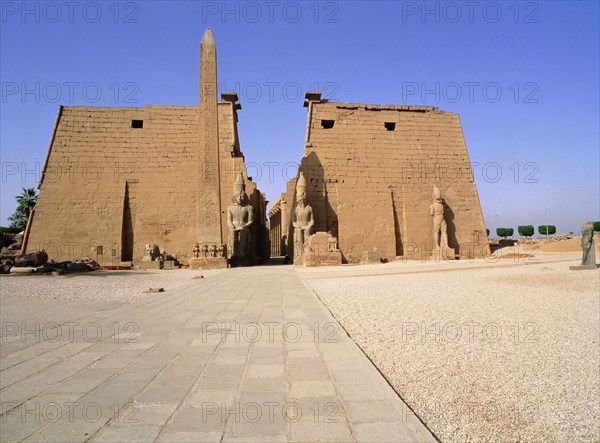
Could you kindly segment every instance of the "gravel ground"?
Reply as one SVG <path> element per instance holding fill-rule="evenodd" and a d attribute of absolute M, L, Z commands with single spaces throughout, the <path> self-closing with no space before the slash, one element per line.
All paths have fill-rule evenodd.
<path fill-rule="evenodd" d="M 3 297 L 19 297 L 43 299 L 84 300 L 114 302 L 130 302 L 148 295 L 143 292 L 151 288 L 162 288 L 166 291 L 190 282 L 195 275 L 203 275 L 206 279 L 224 270 L 199 270 L 175 269 L 177 270 L 153 271 L 95 271 L 87 273 L 77 273 L 55 276 L 49 274 L 37 275 L 0 275 L 0 292 Z"/>
<path fill-rule="evenodd" d="M 431 430 L 444 442 L 483 441 L 600 441 L 599 271 L 568 271 L 569 262 L 507 268 L 464 270 L 452 272 L 306 280 L 352 337 Z"/>

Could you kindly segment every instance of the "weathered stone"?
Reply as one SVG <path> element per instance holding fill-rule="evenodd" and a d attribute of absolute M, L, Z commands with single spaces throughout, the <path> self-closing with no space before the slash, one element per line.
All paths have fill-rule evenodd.
<path fill-rule="evenodd" d="M 189 268 L 194 270 L 201 269 L 206 269 L 204 270 L 213 269 L 222 269 L 228 267 L 228 260 L 224 257 L 210 257 L 206 258 L 202 258 L 192 259 L 189 262 Z"/>
<path fill-rule="evenodd" d="M 233 187 L 233 192 L 232 203 L 227 209 L 227 222 L 229 230 L 228 258 L 241 264 L 249 264 L 252 259 L 252 252 L 253 248 L 251 243 L 254 217 L 252 205 L 249 205 L 248 197 L 245 192 L 245 185 L 243 175 L 240 171 L 238 175 Z"/>
<path fill-rule="evenodd" d="M 152 262 L 158 260 L 161 256 L 160 250 L 157 244 L 146 244 L 145 247 L 145 254 L 143 258 L 142 259 L 143 262 Z"/>
<path fill-rule="evenodd" d="M 295 263 L 306 251 L 308 239 L 311 235 L 314 223 L 313 211 L 311 206 L 306 204 L 307 194 L 307 188 L 306 181 L 302 172 L 300 172 L 296 184 L 296 203 L 292 213 L 291 222 L 294 229 L 294 259 Z"/>
<path fill-rule="evenodd" d="M 309 237 L 307 246 L 307 250 L 302 257 L 300 264 L 307 267 L 322 266 L 334 266 L 342 264 L 342 257 L 341 252 L 337 247 L 337 239 L 329 233 L 321 232 L 317 232 Z"/>
<path fill-rule="evenodd" d="M 173 260 L 165 260 L 163 263 L 163 269 L 168 270 L 175 269 L 177 266 L 177 261 Z"/>
<path fill-rule="evenodd" d="M 595 253 L 594 227 L 592 221 L 586 221 L 581 228 L 582 238 L 582 260 L 580 265 L 574 266 L 570 266 L 570 270 L 593 270 L 597 269 Z"/>
<path fill-rule="evenodd" d="M 370 105 L 359 103 L 330 102 L 320 98 L 320 92 L 308 91 L 304 103 L 308 110 L 307 133 L 300 169 L 309 187 L 306 204 L 312 207 L 315 231 L 331 232 L 338 239 L 343 257 L 349 263 L 360 263 L 362 253 L 377 248 L 381 253 L 382 259 L 390 261 L 399 256 L 409 259 L 427 259 L 435 249 L 428 209 L 432 182 L 446 192 L 442 201 L 448 246 L 460 257 L 486 257 L 490 252 L 479 200 L 458 115 L 429 106 Z M 286 191 L 270 209 L 272 242 L 279 242 L 279 249 L 289 253 L 294 228 L 287 221 L 294 210 L 279 203 L 295 199 L 295 178 L 287 183 Z M 443 237 L 440 222 L 439 238 Z"/>
<path fill-rule="evenodd" d="M 443 248 L 439 248 L 433 251 L 430 257 L 428 258 L 431 260 L 437 261 L 448 260 L 455 260 L 456 258 L 456 254 L 454 248 L 444 247 Z"/>
<path fill-rule="evenodd" d="M 376 249 L 369 251 L 364 251 L 361 256 L 360 263 L 363 264 L 368 264 L 381 263 L 382 259 L 382 255 L 380 251 Z"/>
<path fill-rule="evenodd" d="M 113 266 L 122 262 L 140 263 L 145 254 L 145 244 L 156 244 L 186 265 L 192 257 L 194 244 L 214 244 L 218 247 L 227 242 L 222 233 L 227 231 L 227 214 L 223 211 L 230 203 L 230 188 L 240 171 L 247 178 L 245 160 L 241 151 L 237 128 L 239 105 L 236 93 L 223 93 L 219 101 L 217 85 L 216 46 L 211 31 L 207 29 L 201 44 L 199 102 L 194 106 L 159 106 L 127 107 L 63 106 L 59 108 L 40 182 L 40 192 L 25 241 L 27 251 L 44 247 L 55 261 L 72 260 L 93 245 L 92 257 L 102 264 Z M 265 198 L 254 182 L 246 180 L 246 193 L 254 213 L 253 254 L 263 261 L 268 257 L 268 236 L 266 232 Z M 65 174 L 64 170 L 83 171 L 91 164 L 99 171 L 112 171 L 93 180 L 81 173 Z"/>
<path fill-rule="evenodd" d="M 164 262 L 160 261 L 156 260 L 158 261 L 142 261 L 138 263 L 137 268 L 141 270 L 146 270 L 161 269 Z"/>
<path fill-rule="evenodd" d="M 306 253 L 303 257 L 303 265 L 307 267 L 324 266 L 337 266 L 342 264 L 342 256 L 340 251 L 326 251 L 328 252 L 314 253 L 310 252 Z"/>
<path fill-rule="evenodd" d="M 199 147 L 198 164 L 199 172 L 197 186 L 198 190 L 196 204 L 196 241 L 200 243 L 223 243 L 223 231 L 221 221 L 221 209 L 222 203 L 221 194 L 219 138 L 219 132 L 216 45 L 211 29 L 207 28 L 202 38 L 200 49 L 199 111 L 198 120 L 200 130 L 198 134 Z"/>
<path fill-rule="evenodd" d="M 28 266 L 33 267 L 42 266 L 46 264 L 48 260 L 48 254 L 44 250 L 40 250 L 29 253 L 21 254 L 16 257 L 15 262 L 15 266 L 20 267 L 24 267 Z"/>

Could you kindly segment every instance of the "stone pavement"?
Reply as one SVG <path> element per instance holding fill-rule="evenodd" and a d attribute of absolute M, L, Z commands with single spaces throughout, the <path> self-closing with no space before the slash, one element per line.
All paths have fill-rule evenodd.
<path fill-rule="evenodd" d="M 1 412 L 0 441 L 213 441 L 217 442 L 342 441 L 381 441 L 432 442 L 436 440 L 398 396 L 289 265 L 233 269 L 130 304 L 65 302 L 10 298 L 2 299 L 2 329 L 0 391 Z"/>

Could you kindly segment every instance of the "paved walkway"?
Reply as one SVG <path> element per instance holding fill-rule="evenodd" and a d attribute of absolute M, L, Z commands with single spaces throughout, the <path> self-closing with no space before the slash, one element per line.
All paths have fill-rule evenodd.
<path fill-rule="evenodd" d="M 5 441 L 253 441 L 257 442 L 302 441 L 390 441 L 425 442 L 436 441 L 393 390 L 289 265 L 232 269 L 204 280 L 197 280 L 171 291 L 150 296 L 142 301 L 123 305 L 82 302 L 60 302 L 8 298 L 2 300 L 2 330 L 0 386 L 1 413 L 0 440 Z"/>

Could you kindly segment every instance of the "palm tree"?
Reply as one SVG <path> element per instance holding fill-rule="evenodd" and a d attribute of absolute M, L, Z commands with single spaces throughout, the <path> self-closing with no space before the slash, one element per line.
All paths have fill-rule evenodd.
<path fill-rule="evenodd" d="M 15 198 L 18 204 L 14 214 L 8 217 L 8 219 L 11 223 L 11 227 L 20 229 L 21 230 L 25 229 L 29 215 L 36 203 L 37 199 L 35 188 L 22 188 L 22 193 Z"/>

